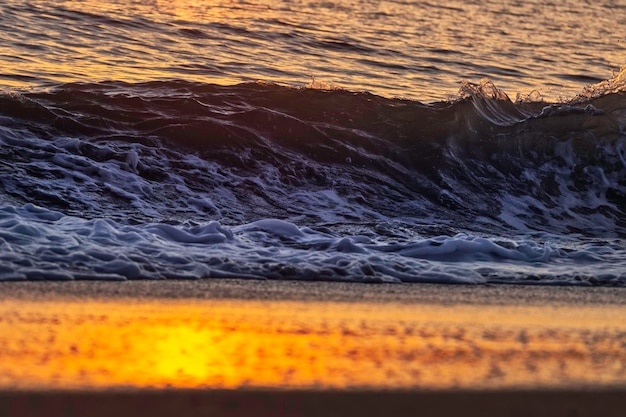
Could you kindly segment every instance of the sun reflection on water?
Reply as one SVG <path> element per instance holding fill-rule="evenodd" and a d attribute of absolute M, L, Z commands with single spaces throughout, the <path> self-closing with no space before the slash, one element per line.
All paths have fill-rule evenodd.
<path fill-rule="evenodd" d="M 89 388 L 123 387 L 230 388 L 255 387 L 292 388 L 445 388 L 460 387 L 553 386 L 626 382 L 626 323 L 606 317 L 625 317 L 622 307 L 577 309 L 480 307 L 406 306 L 330 303 L 191 301 L 184 303 L 159 300 L 139 302 L 30 302 L 0 300 L 0 388 Z"/>
<path fill-rule="evenodd" d="M 425 101 L 440 101 L 456 95 L 460 81 L 489 78 L 511 95 L 539 90 L 547 100 L 579 93 L 585 83 L 603 80 L 609 68 L 623 65 L 619 20 L 600 3 L 561 4 L 485 1 L 471 3 L 455 0 L 443 3 L 340 0 L 331 2 L 252 0 L 243 2 L 228 0 L 102 0 L 62 1 L 40 0 L 32 4 L 9 0 L 5 22 L 5 33 L 0 32 L 0 61 L 5 66 L 0 78 L 0 87 L 47 87 L 66 82 L 99 82 L 109 80 L 132 82 L 179 79 L 203 83 L 234 84 L 259 80 L 300 87 L 313 75 L 326 82 L 353 91 L 368 91 L 388 97 L 407 97 Z M 584 37 L 579 29 L 582 23 L 586 29 Z"/>

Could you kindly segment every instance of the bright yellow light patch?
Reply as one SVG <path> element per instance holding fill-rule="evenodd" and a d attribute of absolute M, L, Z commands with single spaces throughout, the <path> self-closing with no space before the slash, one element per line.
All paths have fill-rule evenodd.
<path fill-rule="evenodd" d="M 0 388 L 98 388 L 125 387 L 228 388 L 251 387 L 296 388 L 474 388 L 536 386 L 560 386 L 626 383 L 626 322 L 625 307 L 550 307 L 446 306 L 346 303 L 216 301 L 88 301 L 38 302 L 18 300 L 0 300 Z"/>

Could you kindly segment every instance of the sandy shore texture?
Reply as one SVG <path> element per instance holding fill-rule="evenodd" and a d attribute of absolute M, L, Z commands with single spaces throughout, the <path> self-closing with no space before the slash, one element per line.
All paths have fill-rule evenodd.
<path fill-rule="evenodd" d="M 626 407 L 626 289 L 522 286 L 368 285 L 333 283 L 220 280 L 152 282 L 0 282 L 0 416 L 68 416 L 205 415 L 342 416 L 404 415 L 475 416 L 622 416 Z"/>

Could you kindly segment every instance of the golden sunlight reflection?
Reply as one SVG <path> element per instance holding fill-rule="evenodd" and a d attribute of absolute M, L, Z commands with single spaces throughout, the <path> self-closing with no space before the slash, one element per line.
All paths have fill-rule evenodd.
<path fill-rule="evenodd" d="M 626 317 L 624 307 L 592 307 L 577 308 L 466 306 L 456 307 L 350 303 L 213 301 L 98 301 L 36 302 L 17 300 L 0 300 L 0 388 L 29 389 L 138 387 L 215 388 L 267 387 L 278 388 L 421 388 L 547 386 L 626 383 L 626 322 L 614 317 Z"/>

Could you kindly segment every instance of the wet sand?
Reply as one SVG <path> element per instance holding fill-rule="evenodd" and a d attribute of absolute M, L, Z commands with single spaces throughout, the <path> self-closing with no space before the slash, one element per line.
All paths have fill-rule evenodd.
<path fill-rule="evenodd" d="M 377 303 L 454 305 L 521 305 L 559 306 L 594 305 L 626 305 L 626 288 L 529 285 L 449 285 L 427 284 L 369 284 L 330 282 L 217 279 L 202 280 L 132 281 L 113 282 L 107 281 L 54 281 L 38 282 L 34 281 L 0 282 L 0 299 L 26 299 L 33 300 L 60 299 L 117 299 L 121 298 L 150 299 L 210 300 L 219 299 L 272 301 L 360 302 Z"/>
<path fill-rule="evenodd" d="M 224 280 L 152 282 L 20 282 L 0 284 L 0 416 L 149 415 L 392 415 L 551 415 L 621 415 L 626 404 L 626 289 L 520 286 L 369 285 L 329 283 Z"/>

